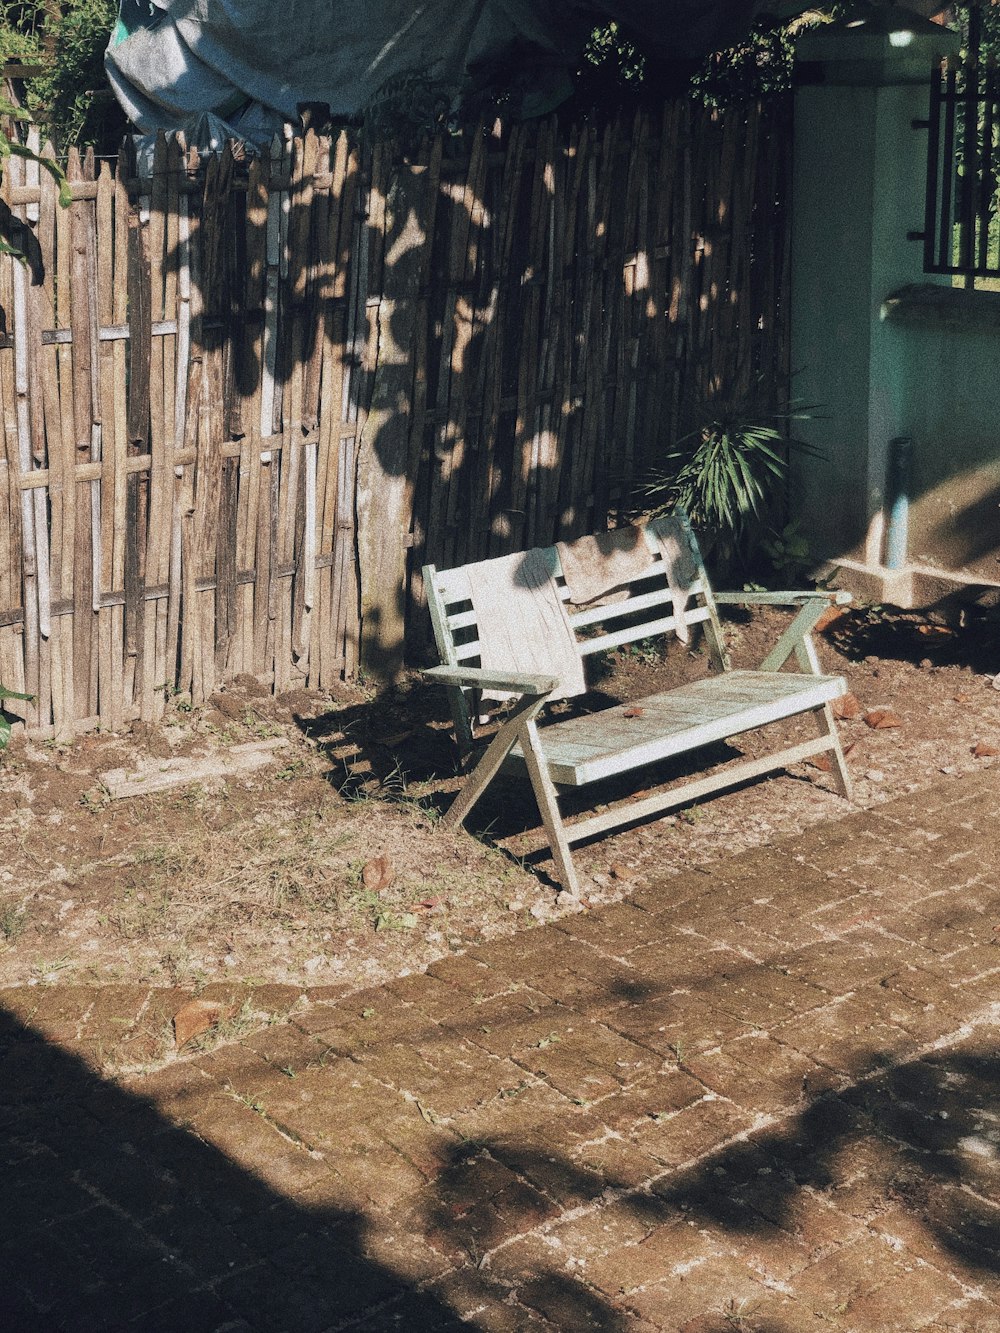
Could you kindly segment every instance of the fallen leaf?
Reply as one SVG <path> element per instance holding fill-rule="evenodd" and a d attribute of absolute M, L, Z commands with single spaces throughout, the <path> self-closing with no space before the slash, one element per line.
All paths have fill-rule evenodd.
<path fill-rule="evenodd" d="M 413 904 L 409 908 L 409 912 L 431 911 L 443 902 L 442 896 L 434 896 L 423 899 Z"/>
<path fill-rule="evenodd" d="M 886 729 L 903 727 L 902 721 L 890 708 L 879 708 L 867 712 L 864 716 L 865 723 L 873 729 Z"/>
<path fill-rule="evenodd" d="M 173 1022 L 176 1048 L 180 1049 L 190 1040 L 218 1024 L 222 1019 L 230 1016 L 234 1010 L 218 1001 L 207 999 L 192 999 L 182 1006 L 173 1016 Z"/>
<path fill-rule="evenodd" d="M 380 743 L 385 746 L 389 747 L 393 747 L 412 737 L 415 734 L 412 728 L 380 738 Z"/>
<path fill-rule="evenodd" d="M 978 758 L 997 756 L 1000 752 L 1000 748 L 996 746 L 983 742 L 978 742 L 972 749 L 972 754 Z"/>
<path fill-rule="evenodd" d="M 374 858 L 365 864 L 362 871 L 362 881 L 365 887 L 375 893 L 381 893 L 392 885 L 395 877 L 394 869 L 391 862 L 385 854 Z"/>
<path fill-rule="evenodd" d="M 970 696 L 960 692 L 953 697 L 953 701 L 959 704 L 966 704 L 970 702 Z"/>
<path fill-rule="evenodd" d="M 622 714 L 626 718 L 641 718 L 644 714 L 644 709 L 639 706 L 626 708 Z"/>
<path fill-rule="evenodd" d="M 834 700 L 831 705 L 833 716 L 839 720 L 849 720 L 854 719 L 862 715 L 863 709 L 855 696 L 850 692 Z"/>
<path fill-rule="evenodd" d="M 925 636 L 949 636 L 955 632 L 948 627 L 937 625 L 925 625 L 918 626 L 918 632 Z"/>
<path fill-rule="evenodd" d="M 845 608 L 832 605 L 825 609 L 819 618 L 814 627 L 816 631 L 821 632 L 833 623 L 843 617 L 846 613 Z"/>
<path fill-rule="evenodd" d="M 628 867 L 621 863 L 612 863 L 609 868 L 612 878 L 624 881 L 633 878 L 633 871 Z"/>
<path fill-rule="evenodd" d="M 813 758 L 812 762 L 815 767 L 821 771 L 826 772 L 832 771 L 832 759 L 828 753 L 820 753 Z M 856 742 L 852 742 L 842 748 L 842 752 L 845 759 L 849 756 L 856 747 Z"/>

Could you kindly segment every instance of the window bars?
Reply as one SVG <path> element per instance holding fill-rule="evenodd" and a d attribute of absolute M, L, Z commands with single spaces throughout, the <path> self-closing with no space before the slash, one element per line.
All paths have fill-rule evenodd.
<path fill-rule="evenodd" d="M 1000 71 L 981 52 L 979 10 L 970 9 L 968 52 L 961 60 L 944 62 L 931 70 L 929 115 L 926 121 L 914 121 L 914 127 L 928 129 L 928 152 L 924 231 L 910 234 L 911 239 L 924 241 L 924 272 L 964 276 L 969 287 L 979 278 L 1000 277 L 1000 215 L 997 204 L 1000 163 Z"/>

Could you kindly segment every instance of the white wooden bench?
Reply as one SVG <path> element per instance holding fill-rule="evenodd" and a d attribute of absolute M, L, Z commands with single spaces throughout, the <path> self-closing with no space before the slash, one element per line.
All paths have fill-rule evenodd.
<path fill-rule="evenodd" d="M 580 892 L 569 846 L 619 826 L 637 821 L 828 751 L 834 780 L 847 800 L 852 789 L 829 703 L 847 691 L 842 677 L 823 674 L 810 634 L 830 602 L 847 603 L 851 595 L 824 591 L 712 593 L 695 537 L 684 515 L 652 521 L 643 530 L 649 566 L 623 588 L 624 600 L 572 609 L 556 547 L 539 552 L 558 597 L 567 608 L 574 646 L 581 657 L 678 630 L 677 602 L 682 606 L 680 632 L 695 624 L 702 628 L 716 674 L 649 697 L 589 713 L 539 723 L 539 713 L 558 692 L 559 679 L 543 670 L 522 671 L 482 667 L 479 618 L 472 597 L 471 568 L 481 589 L 493 566 L 508 579 L 510 564 L 500 560 L 442 571 L 426 565 L 424 577 L 435 636 L 443 665 L 424 671 L 425 676 L 447 686 L 460 747 L 471 756 L 482 690 L 502 690 L 513 696 L 498 730 L 476 762 L 442 823 L 447 827 L 462 823 L 500 768 L 516 763 L 529 774 L 561 884 L 572 894 Z M 576 788 L 803 714 L 812 714 L 819 734 L 758 759 L 748 759 L 642 798 L 617 802 L 613 807 L 566 825 L 559 810 L 559 789 Z M 800 608 L 757 670 L 732 670 L 725 648 L 717 608 L 719 604 L 773 605 Z M 685 544 L 686 598 L 679 594 L 663 539 Z M 794 656 L 798 671 L 782 670 Z"/>

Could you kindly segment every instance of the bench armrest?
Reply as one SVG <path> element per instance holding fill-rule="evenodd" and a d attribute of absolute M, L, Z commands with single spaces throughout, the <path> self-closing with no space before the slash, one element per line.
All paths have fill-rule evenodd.
<path fill-rule="evenodd" d="M 774 591 L 723 592 L 714 594 L 717 604 L 795 606 L 820 601 L 830 605 L 842 606 L 850 604 L 853 600 L 851 592 L 843 590 L 829 590 L 816 589 L 797 591 Z"/>
<path fill-rule="evenodd" d="M 557 677 L 513 672 L 506 673 L 488 669 L 472 667 L 439 666 L 422 670 L 421 675 L 442 684 L 469 688 L 507 691 L 526 696 L 544 696 L 554 691 L 558 684 Z"/>

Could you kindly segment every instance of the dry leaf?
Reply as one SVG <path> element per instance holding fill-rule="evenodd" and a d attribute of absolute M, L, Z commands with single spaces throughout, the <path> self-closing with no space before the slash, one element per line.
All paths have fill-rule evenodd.
<path fill-rule="evenodd" d="M 407 730 L 402 731 L 380 738 L 379 744 L 389 747 L 395 747 L 411 737 L 415 734 L 412 728 Z"/>
<path fill-rule="evenodd" d="M 949 636 L 955 632 L 947 626 L 931 625 L 926 624 L 918 626 L 918 632 L 925 636 Z"/>
<path fill-rule="evenodd" d="M 960 693 L 953 696 L 953 701 L 959 704 L 966 704 L 970 702 L 970 697 L 968 694 Z"/>
<path fill-rule="evenodd" d="M 633 871 L 624 864 L 615 862 L 611 864 L 609 868 L 610 873 L 613 879 L 623 881 L 633 878 Z"/>
<path fill-rule="evenodd" d="M 822 772 L 831 772 L 833 765 L 832 759 L 829 753 L 821 753 L 813 757 L 812 764 Z M 842 747 L 842 752 L 845 759 L 852 753 L 856 746 L 856 741 Z"/>
<path fill-rule="evenodd" d="M 834 717 L 839 720 L 847 720 L 854 719 L 862 715 L 863 709 L 853 693 L 847 693 L 832 701 L 831 706 Z"/>
<path fill-rule="evenodd" d="M 846 613 L 845 609 L 839 606 L 831 605 L 823 611 L 814 627 L 816 631 L 821 632 L 836 621 L 843 617 Z"/>
<path fill-rule="evenodd" d="M 623 716 L 626 718 L 641 718 L 644 713 L 644 708 L 635 706 L 624 709 Z"/>
<path fill-rule="evenodd" d="M 1000 748 L 996 746 L 983 742 L 978 742 L 972 749 L 972 754 L 978 758 L 997 756 L 1000 752 Z"/>
<path fill-rule="evenodd" d="M 173 1017 L 173 1022 L 176 1048 L 180 1049 L 191 1039 L 214 1026 L 224 1018 L 230 1016 L 233 1010 L 218 1001 L 207 999 L 192 999 L 181 1007 Z"/>
<path fill-rule="evenodd" d="M 385 854 L 374 858 L 365 864 L 362 871 L 362 881 L 365 887 L 375 893 L 380 893 L 392 886 L 395 876 L 395 872 L 391 862 Z"/>
<path fill-rule="evenodd" d="M 411 905 L 408 910 L 413 913 L 431 911 L 443 902 L 442 896 L 432 896 L 419 901 Z"/>
<path fill-rule="evenodd" d="M 898 728 L 903 725 L 902 721 L 891 709 L 885 708 L 871 710 L 864 715 L 864 722 L 873 729 L 883 729 Z"/>

